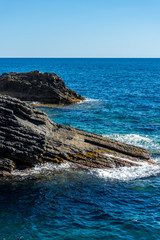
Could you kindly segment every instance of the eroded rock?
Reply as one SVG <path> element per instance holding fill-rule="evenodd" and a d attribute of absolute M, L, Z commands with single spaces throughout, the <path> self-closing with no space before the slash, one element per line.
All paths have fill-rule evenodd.
<path fill-rule="evenodd" d="M 68 161 L 82 167 L 105 168 L 140 165 L 142 162 L 146 161 L 150 162 L 150 158 L 151 154 L 146 150 L 117 141 L 70 127 L 55 123 L 50 120 L 45 113 L 42 112 L 22 101 L 12 97 L 0 95 L 0 172 L 4 171 L 11 172 L 13 168 L 17 168 L 21 169 L 27 167 L 32 167 L 39 163 L 50 162 L 57 164 Z"/>

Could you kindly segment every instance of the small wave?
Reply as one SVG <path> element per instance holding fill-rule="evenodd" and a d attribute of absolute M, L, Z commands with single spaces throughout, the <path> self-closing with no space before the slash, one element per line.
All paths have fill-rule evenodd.
<path fill-rule="evenodd" d="M 120 160 L 126 161 L 130 163 L 134 163 L 139 165 L 143 165 L 143 163 L 139 162 L 139 163 L 136 161 L 131 160 L 127 158 L 116 156 L 111 154 L 105 153 L 104 155 L 109 157 L 113 157 Z"/>
<path fill-rule="evenodd" d="M 27 101 L 25 102 L 31 105 L 35 105 L 42 104 L 42 102 L 36 101 Z"/>
<path fill-rule="evenodd" d="M 78 104 L 89 103 L 89 102 L 93 103 L 91 102 L 99 102 L 100 100 L 101 99 L 96 99 L 86 98 L 86 99 L 76 103 Z"/>
<path fill-rule="evenodd" d="M 144 136 L 141 136 L 137 134 L 113 134 L 109 135 L 104 135 L 102 136 L 108 137 L 115 140 L 123 142 L 129 144 L 144 148 L 152 151 L 153 149 L 153 151 L 158 150 L 159 152 L 160 148 L 160 144 L 154 140 L 149 138 L 149 136 L 148 135 Z"/>
<path fill-rule="evenodd" d="M 87 98 L 86 97 L 85 102 L 96 102 L 101 100 L 99 99 L 95 99 Z"/>
<path fill-rule="evenodd" d="M 149 177 L 158 175 L 159 173 L 160 175 L 160 167 L 158 164 L 157 166 L 148 164 L 149 163 L 144 163 L 140 165 L 142 166 L 123 167 L 115 169 L 99 169 L 91 170 L 91 174 L 93 174 L 97 176 L 106 180 L 112 180 L 125 181 L 129 181 L 137 179 Z"/>
<path fill-rule="evenodd" d="M 22 170 L 24 171 L 20 170 L 22 171 L 18 170 L 14 170 L 12 173 L 12 176 L 18 176 L 22 177 L 35 176 L 40 174 L 45 175 L 47 175 L 53 172 L 53 171 L 57 171 L 70 168 L 71 165 L 67 162 L 68 163 L 63 163 L 59 165 L 55 165 L 50 163 L 46 163 L 41 165 L 37 165 L 34 167 L 30 169 Z"/>
<path fill-rule="evenodd" d="M 30 103 L 33 105 L 39 104 L 43 104 L 42 103 L 37 101 L 34 101 Z"/>

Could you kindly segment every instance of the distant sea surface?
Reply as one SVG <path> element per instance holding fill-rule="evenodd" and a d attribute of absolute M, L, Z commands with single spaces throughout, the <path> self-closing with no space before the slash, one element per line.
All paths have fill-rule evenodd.
<path fill-rule="evenodd" d="M 157 167 L 146 164 L 140 167 L 123 168 L 107 170 L 94 169 L 88 170 L 72 169 L 68 163 L 55 167 L 49 164 L 38 166 L 25 173 L 14 172 L 15 180 L 6 182 L 0 181 L 0 240 L 51 240 L 55 239 L 62 240 L 89 240 L 93 239 L 106 240 L 160 240 L 160 234 L 160 59 L 37 59 L 12 59 L 0 59 L 0 74 L 7 72 L 25 72 L 36 70 L 43 72 L 55 72 L 64 80 L 67 86 L 88 99 L 83 102 L 68 106 L 63 105 L 59 108 L 39 107 L 39 109 L 47 113 L 50 119 L 56 122 L 74 127 L 105 136 L 124 142 L 145 148 L 152 152 L 152 159 L 157 162 Z"/>

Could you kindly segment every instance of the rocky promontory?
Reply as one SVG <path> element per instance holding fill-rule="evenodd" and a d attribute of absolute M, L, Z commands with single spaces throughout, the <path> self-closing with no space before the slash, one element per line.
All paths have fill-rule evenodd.
<path fill-rule="evenodd" d="M 23 101 L 37 101 L 42 103 L 57 104 L 69 104 L 73 103 L 78 102 L 85 99 L 85 98 L 81 96 L 74 91 L 70 89 L 67 88 L 64 82 L 57 74 L 53 73 L 42 73 L 38 71 L 30 71 L 32 72 L 24 73 L 18 73 L 14 72 L 8 73 L 3 73 L 0 77 L 0 94 L 4 95 L 8 95 L 12 97 L 18 98 Z"/>
<path fill-rule="evenodd" d="M 0 176 L 11 173 L 14 168 L 23 169 L 47 162 L 51 162 L 57 164 L 68 161 L 80 167 L 105 168 L 109 168 L 127 166 L 134 166 L 139 165 L 143 162 L 146 161 L 150 162 L 150 158 L 151 154 L 147 151 L 143 149 L 117 141 L 102 137 L 102 136 L 86 132 L 75 128 L 54 123 L 48 118 L 46 114 L 42 112 L 22 101 L 12 97 L 0 95 Z"/>

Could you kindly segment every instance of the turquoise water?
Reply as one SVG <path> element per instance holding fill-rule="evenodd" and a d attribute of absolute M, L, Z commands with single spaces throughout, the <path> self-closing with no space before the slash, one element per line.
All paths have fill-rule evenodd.
<path fill-rule="evenodd" d="M 0 239 L 10 240 L 19 239 L 32 240 L 61 239 L 67 240 L 72 239 L 114 239 L 145 240 L 160 239 L 160 93 L 160 59 L 0 59 L 0 74 L 13 71 L 20 72 L 25 72 L 33 70 L 56 72 L 65 81 L 68 86 L 87 98 L 86 102 L 59 108 L 50 108 L 40 107 L 53 121 L 78 128 L 142 147 L 152 151 L 152 159 L 157 162 L 157 166 L 144 165 L 140 167 L 124 168 L 108 170 L 97 169 L 84 171 L 72 167 L 68 163 L 57 167 L 47 164 L 43 166 L 38 166 L 24 174 L 14 171 L 15 179 L 8 183 L 0 182 Z"/>

